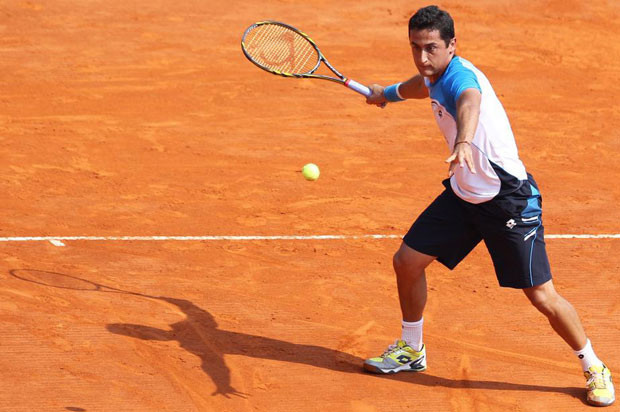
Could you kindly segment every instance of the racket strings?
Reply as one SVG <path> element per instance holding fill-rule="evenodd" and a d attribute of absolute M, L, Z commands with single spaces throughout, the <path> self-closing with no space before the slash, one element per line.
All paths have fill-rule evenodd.
<path fill-rule="evenodd" d="M 301 74 L 311 72 L 316 66 L 319 60 L 319 54 L 313 45 L 302 35 L 286 27 L 274 24 L 264 24 L 256 27 L 248 33 L 245 40 L 246 50 L 252 60 L 270 70 L 288 73 Z"/>

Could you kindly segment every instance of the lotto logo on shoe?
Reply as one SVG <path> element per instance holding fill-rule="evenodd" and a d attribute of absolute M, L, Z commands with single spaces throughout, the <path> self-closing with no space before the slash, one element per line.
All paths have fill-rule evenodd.
<path fill-rule="evenodd" d="M 510 229 L 514 228 L 516 225 L 516 223 L 514 219 L 511 219 L 506 222 L 506 226 Z"/>
<path fill-rule="evenodd" d="M 410 357 L 406 355 L 401 355 L 396 358 L 401 364 L 404 364 L 411 361 L 412 360 L 411 357 Z"/>

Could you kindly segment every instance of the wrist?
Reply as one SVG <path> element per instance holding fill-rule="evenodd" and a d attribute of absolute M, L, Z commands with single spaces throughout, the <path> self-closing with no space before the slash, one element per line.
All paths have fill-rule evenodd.
<path fill-rule="evenodd" d="M 383 91 L 384 96 L 387 101 L 392 102 L 397 102 L 405 100 L 400 94 L 399 89 L 399 85 L 400 87 L 401 83 L 397 83 L 386 87 Z"/>

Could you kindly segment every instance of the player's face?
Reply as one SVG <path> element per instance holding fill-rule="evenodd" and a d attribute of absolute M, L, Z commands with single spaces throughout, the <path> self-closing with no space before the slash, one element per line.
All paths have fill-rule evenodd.
<path fill-rule="evenodd" d="M 429 78 L 434 83 L 444 72 L 455 52 L 456 38 L 453 38 L 447 46 L 443 39 L 441 39 L 439 30 L 432 30 L 424 29 L 422 30 L 411 30 L 409 36 L 412 52 L 415 64 L 420 74 L 425 77 Z"/>

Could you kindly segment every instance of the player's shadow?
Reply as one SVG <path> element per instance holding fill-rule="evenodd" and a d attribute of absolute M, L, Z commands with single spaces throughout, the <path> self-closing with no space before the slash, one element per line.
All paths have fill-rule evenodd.
<path fill-rule="evenodd" d="M 302 364 L 347 373 L 363 373 L 361 367 L 363 359 L 344 352 L 319 346 L 293 343 L 266 337 L 219 329 L 215 320 L 210 313 L 187 300 L 166 297 L 157 298 L 175 305 L 186 315 L 186 319 L 170 325 L 170 329 L 166 330 L 137 324 L 110 324 L 106 326 L 110 332 L 144 340 L 177 341 L 181 347 L 200 358 L 202 362 L 202 368 L 217 386 L 214 394 L 245 396 L 232 387 L 229 369 L 224 362 L 223 355 L 230 354 Z M 451 388 L 461 388 L 506 391 L 526 391 L 562 393 L 583 400 L 584 389 L 573 387 L 556 387 L 503 382 L 444 378 L 425 373 L 408 373 L 388 376 L 368 375 L 370 380 L 373 376 L 398 380 L 431 387 L 439 386 Z"/>
<path fill-rule="evenodd" d="M 271 338 L 219 329 L 216 322 L 210 313 L 187 300 L 168 297 L 158 297 L 156 298 L 175 305 L 186 315 L 186 319 L 170 325 L 169 330 L 134 324 L 110 324 L 106 326 L 110 332 L 144 340 L 177 341 L 181 347 L 200 358 L 202 362 L 202 368 L 215 384 L 217 389 L 213 394 L 245 396 L 232 387 L 229 370 L 223 359 L 223 354 L 234 354 L 258 358 L 305 364 L 315 367 L 350 373 L 360 371 L 361 359 L 347 353 L 319 346 L 311 345 L 297 344 Z"/>
<path fill-rule="evenodd" d="M 171 325 L 169 329 L 162 329 L 136 324 L 110 324 L 106 326 L 110 332 L 143 340 L 176 341 L 186 350 L 201 359 L 203 371 L 210 377 L 216 386 L 215 394 L 245 396 L 231 386 L 230 371 L 223 358 L 224 354 L 233 354 L 300 364 L 347 373 L 361 374 L 363 359 L 338 350 L 313 345 L 297 344 L 267 337 L 223 330 L 219 328 L 213 316 L 207 311 L 187 300 L 168 297 L 154 296 L 114 288 L 72 275 L 33 269 L 13 269 L 8 272 L 14 278 L 44 287 L 67 290 L 77 293 L 108 293 L 125 294 L 164 301 L 176 306 L 185 314 L 186 318 Z M 368 379 L 379 378 L 398 380 L 424 386 L 505 391 L 528 391 L 561 393 L 580 399 L 585 404 L 583 388 L 567 387 L 555 387 L 504 382 L 445 378 L 426 373 L 403 373 L 395 375 L 368 375 Z M 82 408 L 66 407 L 72 410 Z"/>

